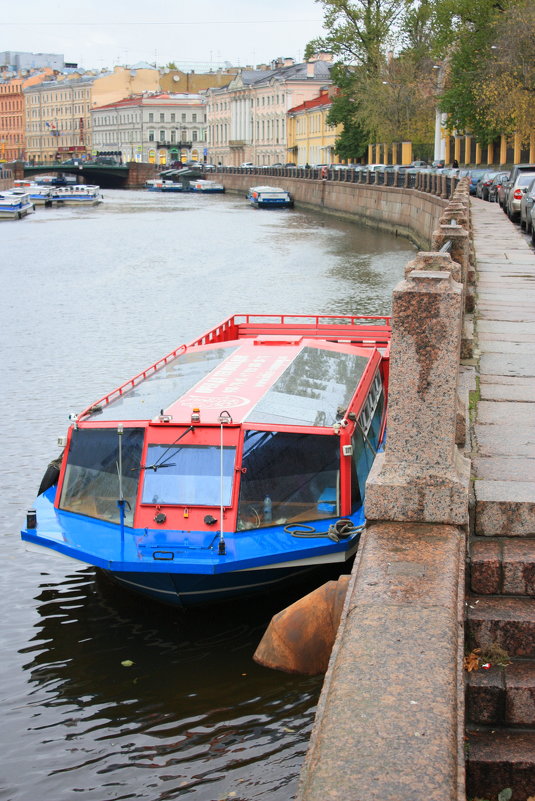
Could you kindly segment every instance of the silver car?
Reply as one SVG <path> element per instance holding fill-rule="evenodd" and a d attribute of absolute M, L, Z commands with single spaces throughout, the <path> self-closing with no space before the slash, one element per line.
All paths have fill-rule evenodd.
<path fill-rule="evenodd" d="M 535 177 L 535 172 L 522 172 L 517 175 L 516 179 L 512 182 L 507 194 L 506 205 L 504 209 L 511 221 L 518 222 L 520 218 L 520 207 L 522 198 L 524 193 Z"/>
<path fill-rule="evenodd" d="M 530 183 L 525 190 L 521 199 L 520 210 L 520 224 L 521 228 L 526 230 L 526 233 L 531 234 L 532 224 L 531 211 L 535 202 L 535 177 L 533 177 Z"/>

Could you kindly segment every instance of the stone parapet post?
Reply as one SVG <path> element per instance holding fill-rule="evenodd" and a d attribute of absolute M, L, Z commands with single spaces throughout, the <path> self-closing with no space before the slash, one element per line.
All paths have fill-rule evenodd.
<path fill-rule="evenodd" d="M 433 232 L 431 249 L 438 251 L 447 241 L 451 241 L 451 253 L 452 259 L 461 265 L 462 275 L 462 284 L 466 287 L 469 261 L 469 234 L 464 228 L 458 225 L 447 224 L 440 225 L 438 229 Z M 446 216 L 447 212 L 442 216 Z"/>
<path fill-rule="evenodd" d="M 470 464 L 459 452 L 456 445 L 457 383 L 461 344 L 463 309 L 463 286 L 453 279 L 449 270 L 425 269 L 431 264 L 426 253 L 421 264 L 424 269 L 413 269 L 394 291 L 389 393 L 389 422 L 385 453 L 377 456 L 366 486 L 365 514 L 368 520 L 411 521 L 463 525 L 468 522 L 468 495 Z"/>

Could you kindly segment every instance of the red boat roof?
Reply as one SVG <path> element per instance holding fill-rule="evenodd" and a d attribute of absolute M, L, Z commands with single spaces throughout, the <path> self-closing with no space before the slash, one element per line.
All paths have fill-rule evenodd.
<path fill-rule="evenodd" d="M 338 405 L 347 403 L 354 392 L 375 349 L 381 349 L 383 357 L 387 356 L 390 331 L 389 318 L 365 318 L 369 324 L 360 323 L 359 318 L 261 317 L 243 316 L 232 317 L 188 346 L 182 346 L 83 412 L 78 418 L 93 422 L 158 420 L 162 412 L 174 424 L 189 424 L 193 410 L 198 408 L 202 424 L 218 424 L 221 411 L 228 412 L 234 423 L 250 422 L 260 424 L 329 425 Z"/>

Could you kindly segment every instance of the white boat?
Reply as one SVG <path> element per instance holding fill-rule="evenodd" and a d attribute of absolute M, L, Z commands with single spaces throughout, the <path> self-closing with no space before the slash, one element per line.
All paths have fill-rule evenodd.
<path fill-rule="evenodd" d="M 5 190 L 0 193 L 0 218 L 5 219 L 20 219 L 35 210 L 32 202 L 28 193 L 21 190 Z"/>
<path fill-rule="evenodd" d="M 99 186 L 81 184 L 77 185 L 58 187 L 54 188 L 53 193 L 53 198 L 60 205 L 64 205 L 68 204 L 81 206 L 90 205 L 96 205 L 103 200 Z"/>
<path fill-rule="evenodd" d="M 225 191 L 224 185 L 216 181 L 204 179 L 198 179 L 190 182 L 190 186 L 192 191 L 196 192 L 209 193 L 224 193 Z"/>
<path fill-rule="evenodd" d="M 184 185 L 181 183 L 169 180 L 155 179 L 147 180 L 145 184 L 146 188 L 150 191 L 167 192 L 180 192 L 184 191 Z"/>
<path fill-rule="evenodd" d="M 35 205 L 51 206 L 54 200 L 52 188 L 48 186 L 39 184 L 27 179 L 14 180 L 14 187 L 12 191 L 19 191 L 26 192 L 30 197 L 31 202 Z"/>
<path fill-rule="evenodd" d="M 289 208 L 293 207 L 293 200 L 289 192 L 279 187 L 267 186 L 254 186 L 249 189 L 246 196 L 251 204 L 258 208 Z"/>

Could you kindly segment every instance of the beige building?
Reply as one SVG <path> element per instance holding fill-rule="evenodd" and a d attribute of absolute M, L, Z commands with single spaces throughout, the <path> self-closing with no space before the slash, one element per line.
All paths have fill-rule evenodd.
<path fill-rule="evenodd" d="M 226 86 L 240 70 L 240 68 L 229 68 L 224 70 L 220 69 L 206 73 L 186 72 L 179 70 L 173 70 L 167 69 L 163 70 L 160 79 L 160 87 L 163 92 L 174 93 L 198 93 L 208 89 Z"/>
<path fill-rule="evenodd" d="M 160 72 L 156 69 L 144 64 L 129 68 L 116 66 L 112 72 L 65 73 L 53 76 L 37 86 L 24 88 L 26 112 L 26 141 L 27 159 L 33 162 L 65 161 L 71 158 L 91 158 L 94 150 L 91 110 L 132 95 L 148 91 L 158 93 Z"/>
<path fill-rule="evenodd" d="M 320 88 L 330 85 L 330 57 L 325 53 L 304 63 L 295 64 L 292 59 L 280 60 L 272 64 L 270 69 L 245 69 L 223 89 L 211 89 L 207 91 L 208 138 L 209 161 L 236 166 L 247 161 L 259 166 L 288 162 L 287 141 L 287 116 L 288 110 L 318 95 Z"/>

